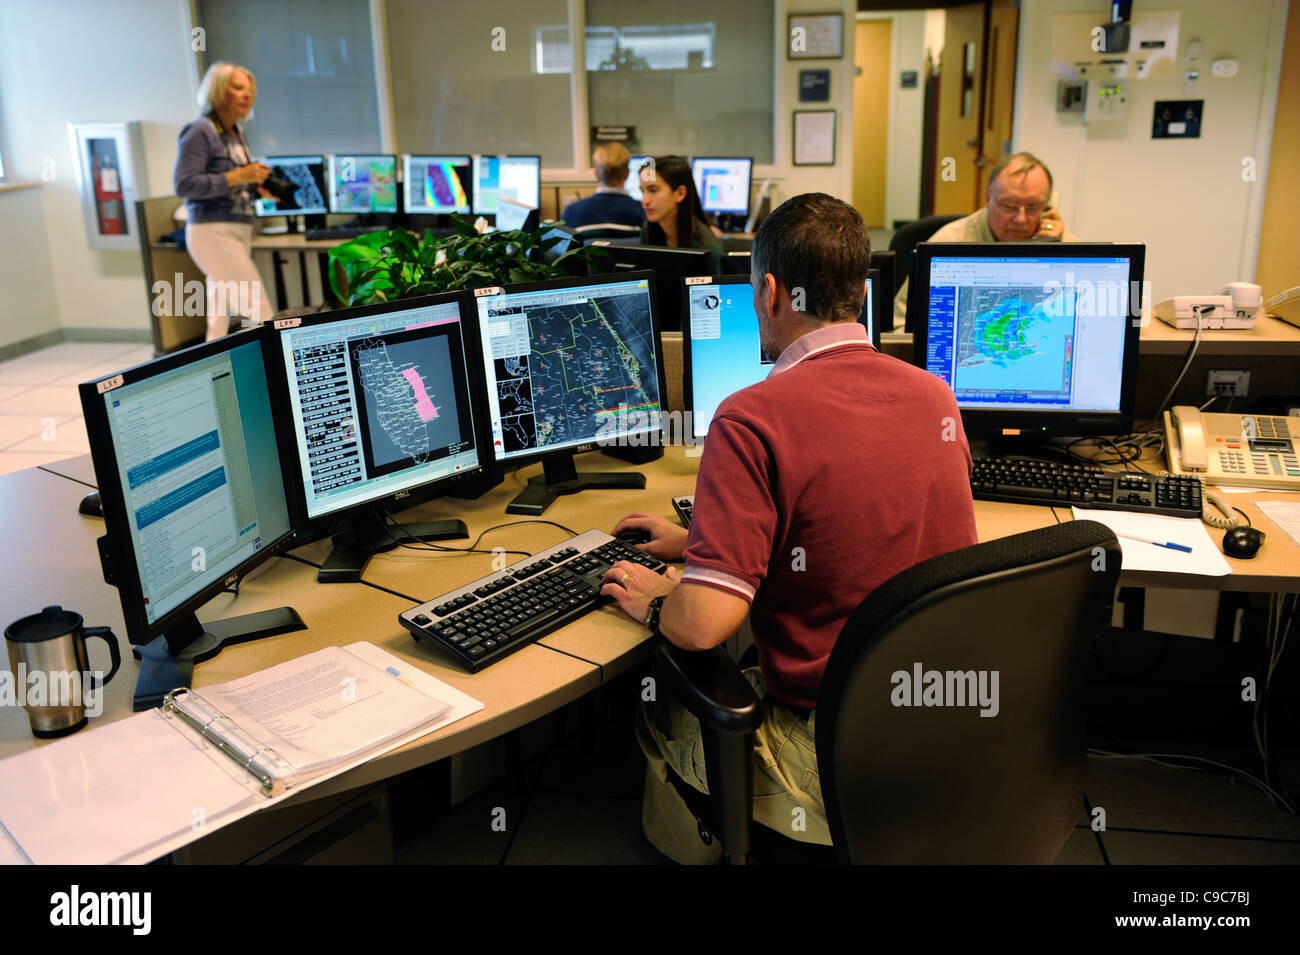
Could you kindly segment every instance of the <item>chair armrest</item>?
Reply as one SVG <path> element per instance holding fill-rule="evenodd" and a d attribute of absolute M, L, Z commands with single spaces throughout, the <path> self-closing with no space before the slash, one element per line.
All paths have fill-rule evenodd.
<path fill-rule="evenodd" d="M 752 687 L 722 645 L 707 651 L 689 651 L 666 643 L 656 649 L 654 655 L 655 670 L 666 690 L 697 718 L 705 729 L 729 735 L 743 735 L 752 733 L 762 724 L 763 714 L 760 702 Z"/>

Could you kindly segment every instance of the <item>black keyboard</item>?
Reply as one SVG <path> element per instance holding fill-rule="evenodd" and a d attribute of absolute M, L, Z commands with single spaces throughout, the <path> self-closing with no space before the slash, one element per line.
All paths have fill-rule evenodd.
<path fill-rule="evenodd" d="M 1130 511 L 1186 518 L 1200 518 L 1202 511 L 1200 479 L 1184 476 L 1160 476 L 1130 472 L 1112 472 L 1093 467 L 1027 459 L 995 458 L 975 460 L 971 478 L 972 494 L 977 499 L 1015 503 Z"/>
<path fill-rule="evenodd" d="M 621 560 L 636 562 L 663 574 L 665 563 L 599 530 L 589 530 L 542 552 L 401 613 L 398 620 L 417 640 L 429 639 L 453 655 L 474 673 L 610 600 L 599 593 L 608 567 Z"/>
<path fill-rule="evenodd" d="M 683 526 L 689 529 L 693 513 L 693 495 L 684 495 L 672 498 L 673 505 L 678 514 Z"/>
<path fill-rule="evenodd" d="M 363 226 L 344 225 L 315 229 L 309 229 L 305 231 L 305 239 L 311 241 L 355 238 L 375 231 L 384 231 L 386 227 L 378 226 Z"/>

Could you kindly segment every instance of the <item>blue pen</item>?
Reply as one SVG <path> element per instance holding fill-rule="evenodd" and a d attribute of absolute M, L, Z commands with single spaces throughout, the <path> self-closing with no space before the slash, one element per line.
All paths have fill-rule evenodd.
<path fill-rule="evenodd" d="M 1192 553 L 1192 548 L 1187 546 L 1171 542 L 1160 542 L 1128 534 L 1117 534 L 1117 536 L 1123 538 L 1149 544 L 1156 546 L 1188 553 Z"/>

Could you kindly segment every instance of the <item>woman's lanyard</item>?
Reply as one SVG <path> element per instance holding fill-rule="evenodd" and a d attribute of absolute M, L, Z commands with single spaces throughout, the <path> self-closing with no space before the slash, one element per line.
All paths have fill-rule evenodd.
<path fill-rule="evenodd" d="M 213 125 L 219 136 L 230 160 L 237 167 L 244 165 L 234 155 L 224 126 L 214 111 L 207 112 L 206 116 Z M 231 189 L 232 195 L 243 195 L 243 200 L 235 199 L 235 212 L 247 212 L 251 207 L 257 194 L 254 188 L 246 184 Z M 252 162 L 251 151 L 241 129 L 237 126 L 230 132 L 244 151 L 244 163 Z"/>
<path fill-rule="evenodd" d="M 214 110 L 206 114 L 221 139 L 230 160 L 237 165 L 242 165 L 233 154 L 229 141 L 226 137 L 226 129 Z M 236 125 L 232 130 L 232 134 L 244 151 L 245 156 L 244 163 L 251 162 L 251 151 L 241 129 Z"/>

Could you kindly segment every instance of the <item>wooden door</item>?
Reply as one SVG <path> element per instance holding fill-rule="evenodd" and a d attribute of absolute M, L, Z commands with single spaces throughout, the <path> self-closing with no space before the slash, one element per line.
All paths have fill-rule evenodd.
<path fill-rule="evenodd" d="M 869 227 L 885 227 L 885 211 L 889 93 L 892 19 L 856 21 L 854 99 L 853 204 Z"/>
<path fill-rule="evenodd" d="M 983 205 L 979 171 L 981 160 L 981 111 L 983 84 L 985 5 L 981 2 L 946 8 L 944 44 L 940 62 L 940 85 L 936 167 L 934 171 L 934 213 L 939 214 L 968 214 Z"/>
<path fill-rule="evenodd" d="M 992 0 L 989 21 L 987 66 L 982 72 L 984 81 L 983 100 L 984 105 L 981 133 L 981 156 L 983 160 L 977 171 L 978 186 L 975 199 L 977 208 L 986 201 L 988 172 L 1009 152 L 1012 136 L 1014 86 L 1015 82 L 1018 26 L 1018 11 L 1014 0 Z"/>

